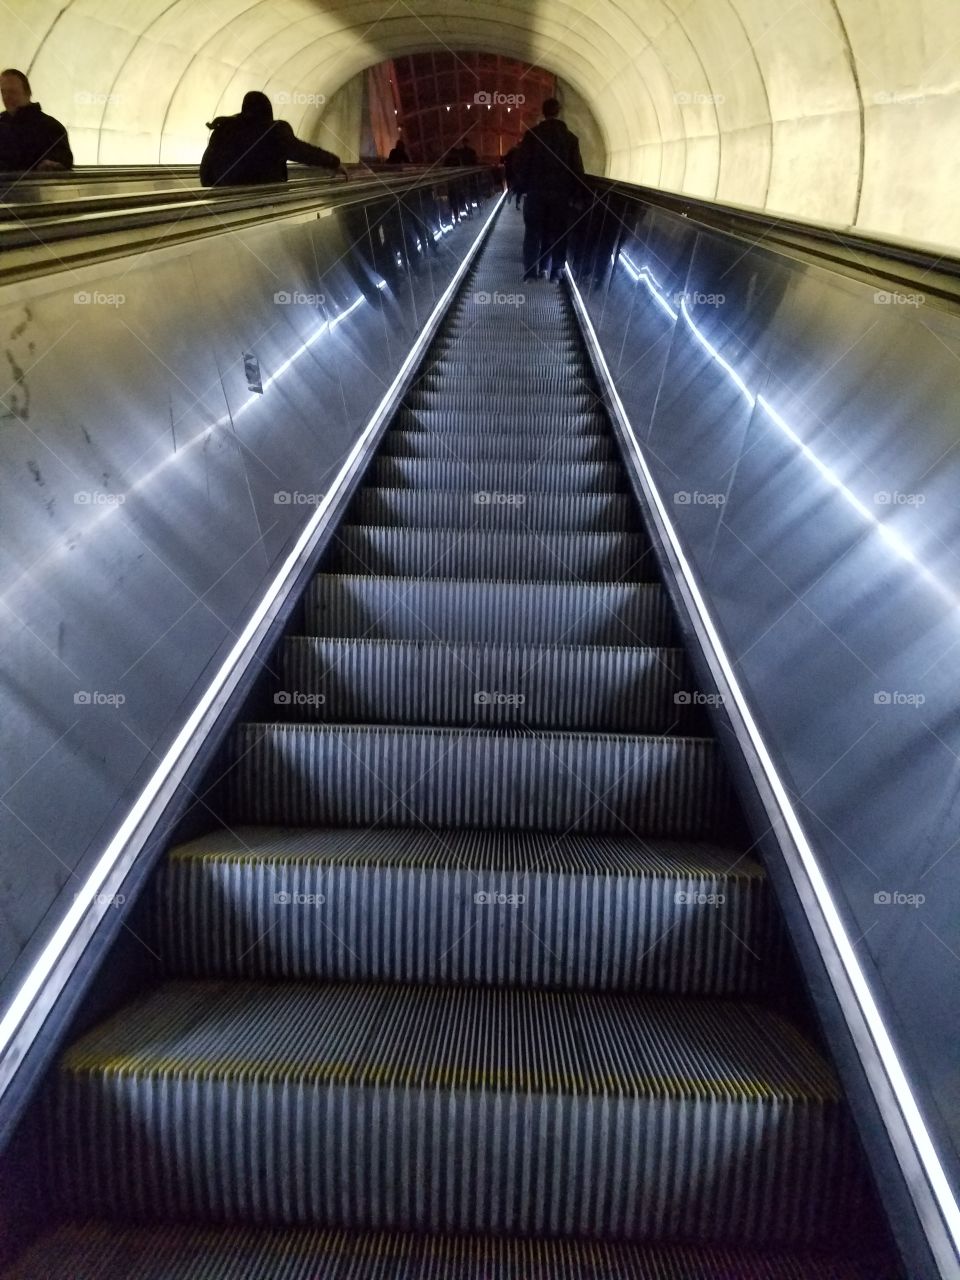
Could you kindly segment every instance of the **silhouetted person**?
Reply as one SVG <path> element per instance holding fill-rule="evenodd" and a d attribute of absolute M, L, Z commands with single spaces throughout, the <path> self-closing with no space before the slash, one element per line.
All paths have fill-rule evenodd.
<path fill-rule="evenodd" d="M 468 142 L 455 153 L 457 157 L 455 163 L 464 167 L 478 165 L 478 158 L 475 150 Z"/>
<path fill-rule="evenodd" d="M 0 92 L 5 110 L 0 115 L 0 171 L 51 171 L 72 169 L 74 161 L 66 129 L 60 122 L 42 111 L 40 104 L 33 102 L 30 83 L 27 76 L 19 70 L 9 69 L 0 73 Z"/>
<path fill-rule="evenodd" d="M 504 172 L 508 190 L 508 204 L 511 197 L 515 196 L 518 209 L 520 206 L 522 196 L 517 186 L 517 160 L 520 148 L 519 144 L 515 144 L 503 157 Z"/>
<path fill-rule="evenodd" d="M 536 279 L 543 272 L 549 271 L 551 280 L 559 280 L 566 256 L 566 243 L 571 219 L 570 210 L 572 197 L 581 189 L 584 172 L 578 139 L 559 118 L 560 103 L 552 97 L 543 103 L 544 119 L 523 137 L 515 164 L 517 188 L 525 195 L 524 208 L 525 232 L 523 251 L 524 261 L 524 280 Z"/>
<path fill-rule="evenodd" d="M 294 161 L 310 166 L 336 170 L 341 166 L 339 157 L 297 138 L 289 122 L 274 120 L 272 103 L 266 95 L 255 90 L 245 94 L 240 115 L 217 118 L 207 126 L 213 132 L 201 162 L 200 177 L 203 186 L 262 184 L 287 181 L 287 162 Z"/>
<path fill-rule="evenodd" d="M 399 139 L 387 157 L 388 163 L 405 164 L 411 163 L 410 158 L 407 152 L 403 139 Z"/>

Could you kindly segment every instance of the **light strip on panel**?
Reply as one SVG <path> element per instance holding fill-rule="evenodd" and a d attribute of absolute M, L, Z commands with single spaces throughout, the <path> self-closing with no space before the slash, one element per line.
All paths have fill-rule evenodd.
<path fill-rule="evenodd" d="M 506 195 L 500 196 L 379 404 L 324 497 L 315 510 L 230 651 L 88 876 L 0 1018 L 0 1097 L 7 1090 L 37 1030 L 50 1011 L 84 947 L 109 909 L 111 902 L 214 721 L 255 654 L 260 641 L 303 568 L 332 508 L 395 402 L 411 370 L 422 357 Z M 141 824 L 152 818 L 149 828 L 140 833 Z"/>
<path fill-rule="evenodd" d="M 802 872 L 814 896 L 819 911 L 891 1089 L 955 1257 L 960 1259 L 960 1209 L 902 1064 L 817 859 L 762 736 L 691 565 L 618 392 L 578 286 L 568 265 L 566 271 L 577 313 L 630 446 L 661 527 L 681 573 L 715 663 L 719 669 L 801 863 Z M 908 1181 L 911 1193 L 916 1194 L 916 1186 Z"/>

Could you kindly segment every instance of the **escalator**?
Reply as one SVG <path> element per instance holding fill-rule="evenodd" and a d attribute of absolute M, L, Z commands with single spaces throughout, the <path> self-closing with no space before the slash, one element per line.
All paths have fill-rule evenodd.
<path fill-rule="evenodd" d="M 503 209 L 303 601 L 297 632 L 285 638 L 264 688 L 275 717 L 238 724 L 202 798 L 216 828 L 171 850 L 150 892 L 157 982 L 65 1049 L 41 1100 L 44 1179 L 59 1217 L 8 1273 L 22 1280 L 50 1277 L 513 1278 L 723 1280 L 894 1280 L 873 1195 L 838 1082 L 805 1006 L 764 872 L 749 852 L 750 840 L 679 640 L 678 628 L 562 288 L 519 281 L 520 218 Z"/>

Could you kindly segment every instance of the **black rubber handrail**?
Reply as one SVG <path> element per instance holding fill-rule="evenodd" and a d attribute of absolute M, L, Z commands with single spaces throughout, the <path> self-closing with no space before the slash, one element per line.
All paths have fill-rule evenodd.
<path fill-rule="evenodd" d="M 855 276 L 891 283 L 902 288 L 919 290 L 960 305 L 960 252 L 950 248 L 919 244 L 893 237 L 885 237 L 853 228 L 814 222 L 787 215 L 776 215 L 748 207 L 722 203 L 609 179 L 594 178 L 591 185 L 598 195 L 614 194 L 688 219 L 705 227 L 764 246 L 817 260 Z"/>

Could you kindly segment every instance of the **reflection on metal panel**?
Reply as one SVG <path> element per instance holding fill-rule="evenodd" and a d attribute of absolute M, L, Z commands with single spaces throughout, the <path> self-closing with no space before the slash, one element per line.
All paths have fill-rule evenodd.
<path fill-rule="evenodd" d="M 0 322 L 7 375 L 0 406 L 0 647 L 0 709 L 9 748 L 0 763 L 0 1001 L 15 985 L 54 920 L 175 734 L 204 679 L 230 649 L 257 599 L 329 488 L 478 231 L 477 210 L 470 199 L 449 201 L 445 182 L 412 196 L 386 225 L 382 261 L 372 251 L 375 210 L 353 205 L 320 217 L 293 220 L 10 287 L 0 294 Z M 259 367 L 260 389 L 250 387 L 250 357 Z M 412 258 L 410 244 L 417 229 L 423 251 Z"/>
<path fill-rule="evenodd" d="M 960 733 L 960 686 L 955 673 L 960 641 L 960 561 L 958 557 L 960 318 L 917 297 L 898 297 L 624 199 L 613 208 L 576 271 L 586 306 L 625 406 L 750 705 L 904 1062 L 954 1177 L 960 1137 L 960 1078 L 956 1071 L 956 1027 L 960 1020 L 960 917 L 956 910 L 956 802 Z"/>

